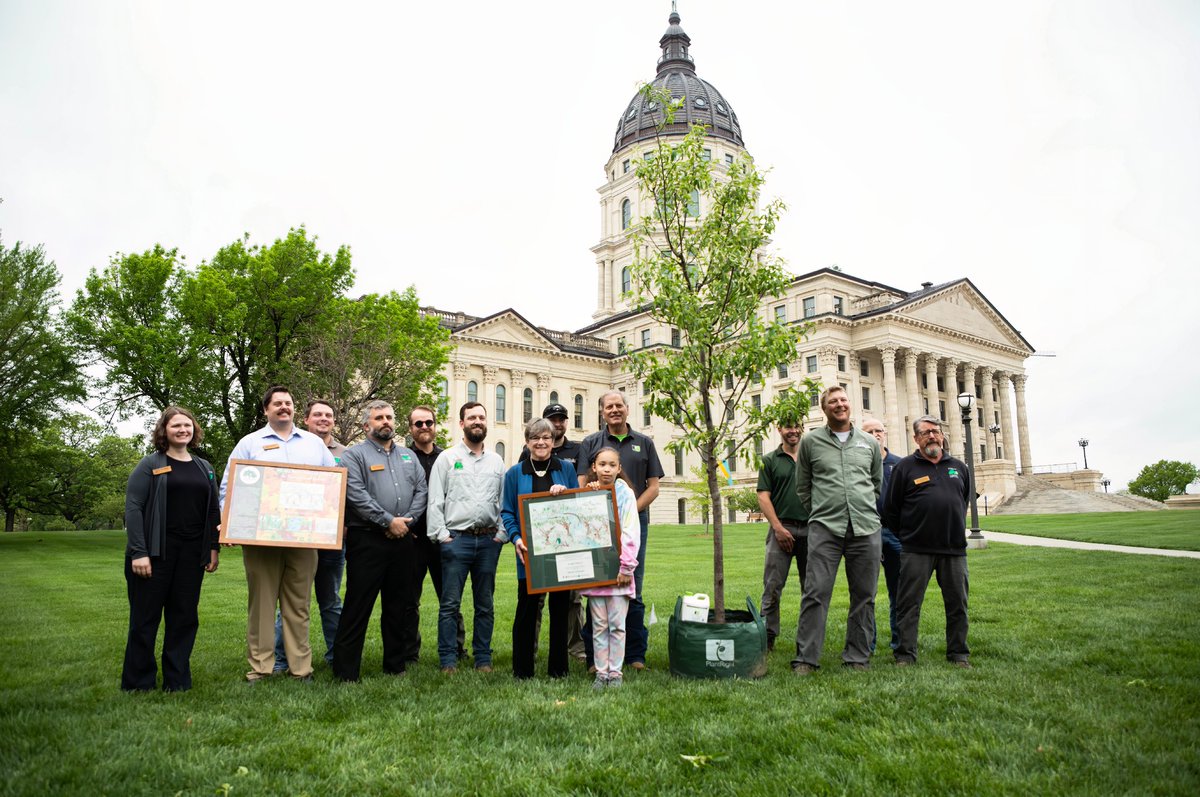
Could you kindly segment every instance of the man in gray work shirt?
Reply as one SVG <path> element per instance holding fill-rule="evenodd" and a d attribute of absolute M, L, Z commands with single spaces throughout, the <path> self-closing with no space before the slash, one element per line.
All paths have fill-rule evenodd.
<path fill-rule="evenodd" d="M 430 473 L 427 530 L 428 537 L 441 545 L 443 587 L 438 618 L 438 653 L 442 672 L 450 674 L 457 670 L 456 642 L 457 616 L 468 573 L 471 578 L 474 606 L 474 617 L 472 642 L 475 669 L 485 672 L 492 672 L 491 641 L 494 622 L 493 599 L 496 569 L 501 548 L 508 539 L 500 518 L 502 483 L 506 468 L 502 459 L 484 447 L 487 430 L 486 409 L 479 402 L 467 402 L 459 410 L 463 441 L 439 455 Z"/>
<path fill-rule="evenodd" d="M 347 469 L 346 506 L 348 587 L 334 647 L 333 670 L 336 677 L 345 681 L 358 681 L 367 626 L 377 598 L 382 594 L 381 628 L 383 644 L 383 672 L 397 675 L 405 671 L 404 614 L 411 602 L 412 576 L 417 557 L 411 526 L 425 512 L 427 493 L 424 471 L 411 450 L 394 442 L 395 420 L 393 409 L 386 401 L 369 402 L 362 416 L 367 439 L 345 451 L 341 464 Z"/>
<path fill-rule="evenodd" d="M 797 633 L 797 653 L 791 664 L 796 675 L 809 675 L 819 667 L 830 599 L 839 563 L 844 556 L 850 600 L 843 665 L 857 669 L 868 668 L 874 617 L 874 604 L 881 558 L 880 520 L 876 504 L 882 484 L 882 455 L 875 439 L 851 425 L 849 399 L 843 387 L 833 385 L 822 393 L 820 403 L 828 424 L 805 435 L 801 441 L 796 466 L 796 486 L 802 508 L 809 513 L 808 559 Z"/>

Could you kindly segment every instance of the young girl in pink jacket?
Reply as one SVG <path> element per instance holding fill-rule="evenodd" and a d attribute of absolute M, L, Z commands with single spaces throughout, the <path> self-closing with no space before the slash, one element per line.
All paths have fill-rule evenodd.
<path fill-rule="evenodd" d="M 593 685 L 595 689 L 618 687 L 623 684 L 622 671 L 626 642 L 626 620 L 631 598 L 635 593 L 633 574 L 637 564 L 640 530 L 635 495 L 622 472 L 618 452 L 609 446 L 597 451 L 590 464 L 587 486 L 594 489 L 614 486 L 621 532 L 620 545 L 620 565 L 618 582 L 615 586 L 595 587 L 583 590 L 583 594 L 589 597 L 589 609 L 592 623 L 596 679 Z"/>

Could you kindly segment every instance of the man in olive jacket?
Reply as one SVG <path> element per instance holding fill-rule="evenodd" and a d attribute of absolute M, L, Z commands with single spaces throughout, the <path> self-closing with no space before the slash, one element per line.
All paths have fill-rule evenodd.
<path fill-rule="evenodd" d="M 835 385 L 822 392 L 820 403 L 828 424 L 804 436 L 799 447 L 796 475 L 797 491 L 802 508 L 809 513 L 808 560 L 797 633 L 797 653 L 791 664 L 796 675 L 808 675 L 818 669 L 824 641 L 829 604 L 839 563 L 844 556 L 850 599 L 843 664 L 858 670 L 868 668 L 874 621 L 874 604 L 881 558 L 880 520 L 876 503 L 882 484 L 882 456 L 876 440 L 851 424 L 849 399 L 844 389 Z"/>

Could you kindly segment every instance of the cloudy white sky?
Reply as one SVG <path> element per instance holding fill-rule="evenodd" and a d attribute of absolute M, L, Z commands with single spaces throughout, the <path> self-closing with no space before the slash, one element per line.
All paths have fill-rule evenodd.
<path fill-rule="evenodd" d="M 62 273 L 65 298 L 112 255 L 163 243 L 200 262 L 244 232 L 264 243 L 303 223 L 329 248 L 350 244 L 362 292 L 416 286 L 424 303 L 481 315 L 511 306 L 539 325 L 575 329 L 589 322 L 595 303 L 592 246 L 599 238 L 598 188 L 619 116 L 640 82 L 652 79 L 670 1 L 382 3 L 3 0 L 0 9 L 0 229 L 5 242 L 42 243 Z M 698 73 L 718 87 L 738 112 L 748 148 L 770 172 L 768 192 L 790 205 L 775 243 L 795 274 L 834 264 L 851 274 L 904 289 L 968 276 L 1044 356 L 1028 362 L 1034 462 L 1082 463 L 1077 439 L 1089 437 L 1088 461 L 1122 487 L 1144 464 L 1164 458 L 1200 461 L 1196 302 L 1200 289 L 1200 7 L 1192 0 L 1016 0 L 1002 4 L 679 0 Z M 566 286 L 550 299 L 530 287 L 552 273 Z"/>

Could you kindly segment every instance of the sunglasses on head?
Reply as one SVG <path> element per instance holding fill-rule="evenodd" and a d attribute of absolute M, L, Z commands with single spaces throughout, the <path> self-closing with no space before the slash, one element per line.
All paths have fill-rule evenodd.
<path fill-rule="evenodd" d="M 419 420 L 410 422 L 412 426 L 418 428 L 432 427 L 436 424 L 434 420 Z"/>

